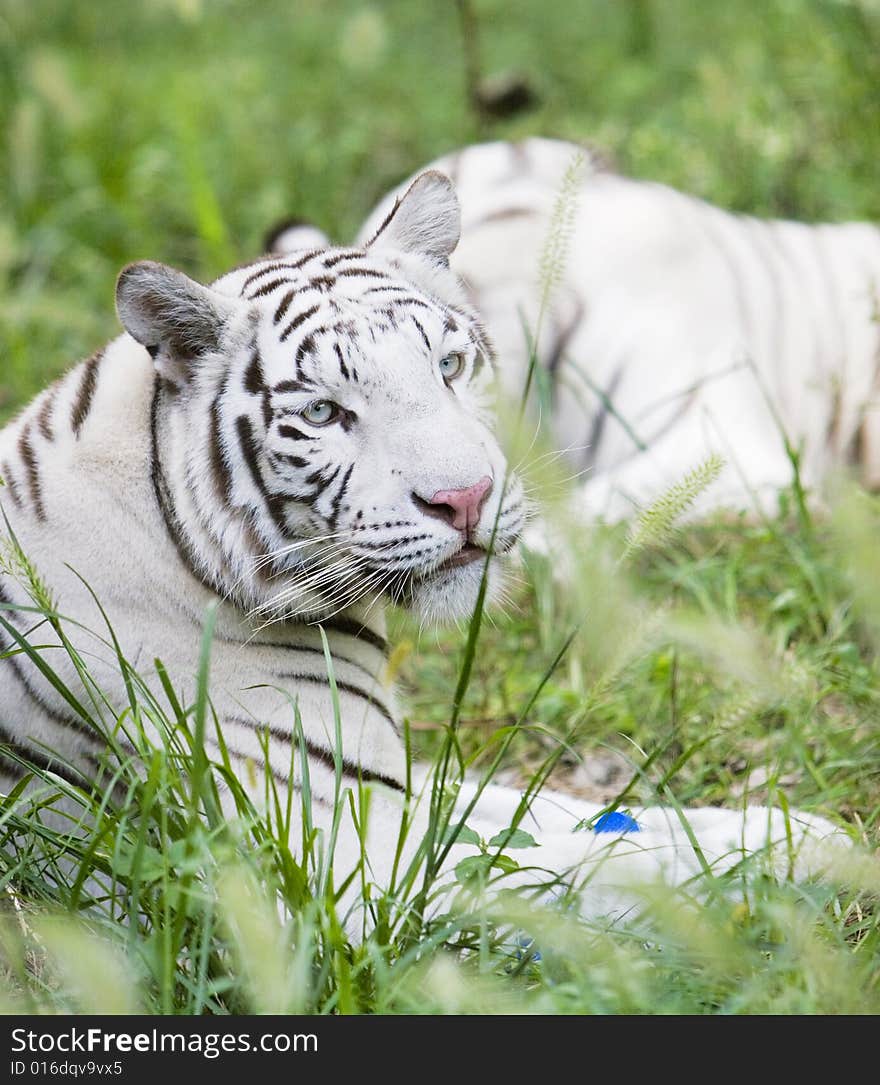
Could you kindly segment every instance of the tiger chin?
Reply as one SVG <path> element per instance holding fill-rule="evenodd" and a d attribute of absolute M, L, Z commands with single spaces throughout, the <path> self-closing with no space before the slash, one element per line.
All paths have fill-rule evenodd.
<path fill-rule="evenodd" d="M 526 513 L 523 492 L 492 432 L 492 345 L 448 261 L 461 233 L 458 202 L 449 178 L 431 170 L 417 178 L 365 244 L 350 248 L 317 247 L 264 257 L 205 286 L 160 263 L 135 262 L 120 273 L 115 302 L 125 333 L 49 387 L 0 433 L 3 516 L 67 622 L 35 623 L 28 586 L 0 566 L 0 600 L 7 625 L 0 630 L 0 737 L 16 757 L 0 752 L 0 788 L 8 794 L 29 762 L 86 789 L 111 753 L 138 756 L 121 734 L 113 747 L 71 707 L 92 702 L 94 688 L 119 720 L 130 712 L 131 685 L 119 665 L 117 644 L 161 700 L 170 675 L 180 704 L 195 703 L 205 614 L 212 609 L 211 698 L 216 730 L 204 735 L 208 756 L 228 763 L 259 804 L 269 792 L 267 781 L 290 794 L 290 846 L 302 840 L 306 819 L 297 796 L 309 798 L 308 824 L 333 835 L 336 883 L 346 885 L 355 929 L 364 876 L 387 888 L 404 858 L 417 862 L 429 819 L 424 804 L 407 814 L 410 835 L 401 855 L 396 847 L 411 780 L 394 691 L 389 684 L 384 602 L 402 602 L 428 621 L 466 618 L 480 599 L 500 592 L 504 561 L 519 539 Z M 638 810 L 620 838 L 579 829 L 602 814 L 597 806 L 547 792 L 529 799 L 529 827 L 539 835 L 529 867 L 548 871 L 549 884 L 571 876 L 587 913 L 629 912 L 634 899 L 625 887 L 640 880 L 689 881 L 707 860 L 727 869 L 768 844 L 787 869 L 800 844 L 835 832 L 822 818 L 762 809 L 686 812 L 698 823 L 699 854 L 677 810 Z M 470 825 L 487 841 L 521 815 L 521 792 L 493 785 L 477 790 L 466 780 L 461 789 Z M 369 810 L 339 810 L 340 783 L 352 800 L 369 790 Z M 473 846 L 455 844 L 441 873 L 453 879 L 455 865 Z M 160 725 L 145 711 L 142 726 L 160 744 Z M 87 686 L 79 662 L 85 658 L 91 675 Z"/>

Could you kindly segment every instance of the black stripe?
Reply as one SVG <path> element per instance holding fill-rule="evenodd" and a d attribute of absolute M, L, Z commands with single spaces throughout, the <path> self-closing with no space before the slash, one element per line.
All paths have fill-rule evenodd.
<path fill-rule="evenodd" d="M 19 665 L 15 656 L 7 655 L 5 659 L 0 660 L 0 665 L 7 664 L 11 671 L 12 676 L 16 679 L 31 702 L 54 724 L 63 730 L 72 731 L 91 741 L 96 748 L 101 751 L 105 750 L 108 745 L 106 739 L 96 730 L 75 717 L 60 713 L 50 706 L 33 688 L 27 680 Z M 4 651 L 15 650 L 14 645 Z"/>
<path fill-rule="evenodd" d="M 411 320 L 416 327 L 422 338 L 429 352 L 431 351 L 431 344 L 427 334 L 421 322 L 415 317 L 411 315 Z"/>
<path fill-rule="evenodd" d="M 295 791 L 301 791 L 300 786 L 287 775 L 274 767 L 270 760 L 263 762 L 263 768 L 268 770 L 274 779 L 285 787 L 291 788 Z M 253 762 L 257 760 L 257 755 L 241 751 L 232 746 L 224 734 L 223 743 L 230 758 L 236 758 L 242 761 L 249 761 Z M 219 743 L 212 736 L 208 741 L 219 749 Z M 230 718 L 229 723 L 244 723 L 244 721 Z"/>
<path fill-rule="evenodd" d="M 289 268 L 289 265 L 283 262 L 274 261 L 265 264 L 246 278 L 242 285 L 241 290 L 242 296 L 247 288 L 252 283 L 264 275 L 275 271 Z"/>
<path fill-rule="evenodd" d="M 347 490 L 350 479 L 354 469 L 354 465 L 352 462 L 342 479 L 339 489 L 331 504 L 331 513 L 328 519 L 330 526 L 335 529 L 338 519 L 340 504 Z"/>
<path fill-rule="evenodd" d="M 361 554 L 355 555 L 360 559 L 361 572 L 411 573 L 415 570 L 414 560 L 427 555 L 436 556 L 443 548 L 442 544 L 435 544 L 413 551 L 396 554 L 380 555 L 381 560 L 374 561 Z"/>
<path fill-rule="evenodd" d="M 277 462 L 282 462 L 290 465 L 296 468 L 303 468 L 308 466 L 310 461 L 300 456 L 273 452 L 269 455 Z"/>
<path fill-rule="evenodd" d="M 249 470 L 253 482 L 260 495 L 265 497 L 267 490 L 260 469 L 256 443 L 253 436 L 253 428 L 248 416 L 237 416 L 235 426 L 241 452 Z"/>
<path fill-rule="evenodd" d="M 273 279 L 259 287 L 248 296 L 248 300 L 255 300 L 272 292 L 280 286 L 291 282 L 292 280 L 288 277 L 281 277 Z"/>
<path fill-rule="evenodd" d="M 292 269 L 297 269 L 301 268 L 318 256 L 326 251 L 326 249 L 321 248 L 310 250 L 301 255 L 297 260 L 287 265 Z"/>
<path fill-rule="evenodd" d="M 324 659 L 325 655 L 323 646 L 266 641 L 254 639 L 248 639 L 246 643 L 248 647 L 271 648 L 278 649 L 287 653 L 294 652 L 302 652 L 313 655 L 317 655 Z M 367 666 L 348 656 L 340 654 L 333 650 L 331 656 L 334 665 L 341 664 L 352 667 L 362 672 L 369 681 L 376 681 L 376 674 L 372 673 Z M 214 640 L 222 640 L 230 644 L 242 645 L 240 641 L 215 633 Z"/>
<path fill-rule="evenodd" d="M 356 545 L 358 549 L 377 550 L 383 550 L 403 546 L 422 541 L 431 537 L 431 533 L 423 533 L 421 534 L 401 537 L 384 542 L 380 541 L 358 541 Z"/>
<path fill-rule="evenodd" d="M 297 349 L 295 357 L 295 364 L 297 371 L 307 355 L 313 353 L 315 345 L 314 333 L 308 333 L 301 341 Z"/>
<path fill-rule="evenodd" d="M 278 435 L 284 439 L 295 440 L 306 440 L 310 439 L 308 435 L 289 425 L 283 424 L 278 426 Z"/>
<path fill-rule="evenodd" d="M 291 303 L 298 292 L 294 289 L 287 292 L 281 300 L 273 316 L 273 323 L 278 324 L 286 313 Z"/>
<path fill-rule="evenodd" d="M 294 781 L 285 773 L 274 767 L 270 758 L 268 762 L 262 762 L 263 768 L 268 770 L 276 782 L 297 792 L 301 792 L 301 786 Z M 256 762 L 260 755 L 243 752 L 230 744 L 224 733 L 223 738 L 223 745 L 230 758 L 235 760 Z M 247 726 L 252 730 L 259 730 L 261 725 L 255 725 L 247 721 L 233 717 L 226 717 L 229 723 L 236 723 Z M 213 735 L 206 735 L 206 741 L 222 755 L 220 743 Z M 322 805 L 329 806 L 326 801 L 317 796 L 313 796 Z"/>
<path fill-rule="evenodd" d="M 168 485 L 162 470 L 158 447 L 158 429 L 159 399 L 164 383 L 157 375 L 154 384 L 150 423 L 151 440 L 150 465 L 150 476 L 158 508 L 169 536 L 174 544 L 182 563 L 195 579 L 205 587 L 217 594 L 224 594 L 224 587 L 212 576 L 207 576 L 199 570 L 198 561 L 190 545 L 184 538 Z"/>
<path fill-rule="evenodd" d="M 479 324 L 475 312 L 460 308 L 451 304 L 446 304 L 444 311 L 444 319 L 451 315 L 457 316 L 462 323 L 467 324 Z"/>
<path fill-rule="evenodd" d="M 341 763 L 342 773 L 365 783 L 381 783 L 397 791 L 403 792 L 405 788 L 402 782 L 383 773 L 372 770 L 356 764 L 342 756 Z M 227 717 L 228 721 L 248 728 L 256 732 L 264 730 L 277 739 L 288 744 L 298 742 L 292 732 L 276 725 L 258 723 L 241 717 Z M 333 753 L 315 744 L 306 736 L 302 736 L 309 756 L 322 764 L 333 773 L 337 770 Z M 319 681 L 329 689 L 329 681 L 325 678 Z M 341 684 L 337 682 L 337 687 L 342 688 Z"/>
<path fill-rule="evenodd" d="M 4 746 L 0 745 L 0 772 L 12 781 L 16 782 L 20 780 L 25 770 L 20 762 L 2 751 Z"/>
<path fill-rule="evenodd" d="M 265 582 L 272 580 L 277 568 L 277 562 L 268 552 L 264 543 L 250 519 L 244 519 L 243 529 L 247 544 L 255 556 L 254 574 Z"/>
<path fill-rule="evenodd" d="M 0 724 L 0 743 L 24 761 L 42 770 L 51 772 L 64 780 L 72 786 L 80 788 L 90 788 L 94 784 L 85 775 L 70 767 L 56 756 L 51 757 L 31 747 L 23 745 L 12 732 Z M 21 777 L 24 768 L 16 761 L 4 756 L 3 763 L 15 765 L 15 778 Z"/>
<path fill-rule="evenodd" d="M 37 426 L 40 433 L 46 441 L 53 441 L 55 436 L 51 426 L 51 417 L 59 387 L 59 382 L 56 382 L 46 391 L 44 401 L 37 417 Z"/>
<path fill-rule="evenodd" d="M 331 484 L 341 469 L 339 464 L 330 475 L 325 477 L 323 473 L 328 469 L 329 464 L 325 464 L 324 466 L 313 471 L 305 480 L 307 485 L 312 486 L 320 483 L 321 487 L 315 496 L 317 497 L 325 488 Z"/>
<path fill-rule="evenodd" d="M 240 647 L 244 644 L 255 647 L 262 648 L 277 649 L 286 653 L 301 652 L 325 658 L 324 645 L 317 645 L 297 643 L 276 642 L 251 638 L 244 641 L 224 635 L 216 630 L 213 639 Z M 376 681 L 376 674 L 370 671 L 368 667 L 349 656 L 340 654 L 333 650 L 331 655 L 334 665 L 339 664 L 350 666 L 362 672 L 370 682 Z"/>
<path fill-rule="evenodd" d="M 378 279 L 388 279 L 392 277 L 386 273 L 373 268 L 355 267 L 350 268 L 345 268 L 337 271 L 337 277 L 348 276 L 370 277 Z"/>
<path fill-rule="evenodd" d="M 5 462 L 0 467 L 0 473 L 14 505 L 18 508 L 23 508 L 23 503 L 17 485 L 12 475 L 9 463 Z"/>
<path fill-rule="evenodd" d="M 410 296 L 399 299 L 394 305 L 407 306 L 415 306 L 423 308 L 436 313 L 436 307 L 421 299 L 413 296 Z"/>
<path fill-rule="evenodd" d="M 401 197 L 397 196 L 391 209 L 376 231 L 373 236 L 365 247 L 368 249 L 372 246 L 390 223 L 396 214 L 401 202 Z"/>
<path fill-rule="evenodd" d="M 99 351 L 86 362 L 81 383 L 73 408 L 71 418 L 71 424 L 74 435 L 78 437 L 90 409 L 96 385 L 98 367 L 103 356 L 103 351 Z"/>
<path fill-rule="evenodd" d="M 94 728 L 73 716 L 63 715 L 47 704 L 43 698 L 30 684 L 21 670 L 15 655 L 9 653 L 0 663 L 7 663 L 26 695 L 49 720 L 64 730 L 69 730 L 91 741 L 102 754 L 108 747 L 107 740 Z M 5 608 L 16 608 L 13 600 L 8 596 L 0 583 L 0 603 L 4 606 L 4 617 L 11 625 L 15 625 L 10 611 Z M 17 642 L 12 642 L 3 652 L 16 652 Z M 120 743 L 133 752 L 126 742 Z M 83 756 L 93 756 L 88 754 Z"/>
<path fill-rule="evenodd" d="M 387 641 L 368 627 L 352 620 L 339 617 L 314 623 L 319 624 L 342 634 L 363 640 L 387 655 L 388 649 Z"/>
<path fill-rule="evenodd" d="M 26 469 L 28 484 L 32 503 L 38 520 L 45 521 L 46 515 L 42 499 L 41 486 L 37 462 L 31 442 L 29 428 L 25 427 L 21 434 L 18 444 L 18 450 Z"/>
<path fill-rule="evenodd" d="M 280 382 L 271 389 L 273 393 L 279 395 L 302 392 L 314 391 L 315 387 L 314 383 L 308 380 L 294 379 L 291 379 Z"/>
<path fill-rule="evenodd" d="M 232 477 L 226 458 L 221 432 L 221 421 L 220 417 L 221 403 L 224 388 L 215 398 L 211 407 L 209 433 L 209 456 L 215 487 L 222 507 L 226 508 L 231 502 L 232 490 Z"/>
<path fill-rule="evenodd" d="M 254 484 L 264 501 L 267 510 L 277 529 L 283 533 L 286 529 L 286 524 L 284 516 L 284 499 L 269 492 L 262 477 L 259 464 L 258 446 L 254 438 L 252 424 L 247 416 L 239 416 L 236 420 L 236 431 L 241 452 L 247 465 Z"/>
<path fill-rule="evenodd" d="M 319 311 L 320 305 L 315 305 L 297 314 L 284 330 L 279 337 L 279 341 L 283 342 L 305 321 Z"/>
<path fill-rule="evenodd" d="M 344 379 L 349 380 L 349 371 L 346 365 L 338 342 L 333 343 L 334 350 L 338 360 L 340 371 Z"/>
<path fill-rule="evenodd" d="M 402 293 L 411 294 L 411 287 L 389 283 L 367 288 L 362 291 L 362 296 L 373 293 Z"/>
<path fill-rule="evenodd" d="M 343 260 L 348 259 L 363 259 L 366 255 L 363 250 L 348 250 L 333 254 L 324 259 L 323 263 L 325 268 L 331 268 Z"/>
<path fill-rule="evenodd" d="M 57 711 L 43 699 L 26 678 L 15 656 L 11 653 L 4 660 L 0 660 L 0 668 L 5 662 L 10 666 L 13 675 L 21 685 L 30 701 L 34 703 L 42 714 L 50 719 L 52 723 L 66 730 L 76 731 L 77 735 L 91 740 L 103 752 L 107 744 L 101 733 L 73 716 L 68 716 Z M 16 605 L 0 583 L 0 601 L 3 605 L 2 615 L 8 623 L 18 629 L 12 617 L 12 610 L 17 611 Z M 17 642 L 13 639 L 7 648 L 3 648 L 3 652 L 14 652 L 18 650 Z M 4 640 L 0 635 L 0 649 Z"/>
<path fill-rule="evenodd" d="M 258 350 L 254 348 L 253 354 L 245 372 L 244 383 L 245 390 L 249 393 L 255 395 L 259 395 L 263 393 L 265 389 L 261 359 Z"/>
<path fill-rule="evenodd" d="M 307 287 L 309 288 L 321 290 L 329 290 L 337 282 L 333 276 L 320 276 L 312 279 L 308 282 Z"/>
<path fill-rule="evenodd" d="M 324 250 L 310 250 L 303 254 L 296 261 L 279 261 L 275 260 L 258 269 L 247 278 L 242 285 L 241 290 L 242 296 L 247 287 L 253 282 L 264 275 L 275 271 L 286 270 L 297 270 Z"/>

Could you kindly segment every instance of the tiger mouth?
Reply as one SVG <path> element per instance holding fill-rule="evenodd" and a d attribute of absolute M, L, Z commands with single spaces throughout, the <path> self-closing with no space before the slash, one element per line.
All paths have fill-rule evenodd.
<path fill-rule="evenodd" d="M 489 556 L 489 552 L 485 548 L 469 543 L 465 543 L 459 550 L 444 561 L 437 567 L 436 572 L 441 572 L 448 569 L 461 567 L 472 563 L 479 560 L 485 560 Z"/>

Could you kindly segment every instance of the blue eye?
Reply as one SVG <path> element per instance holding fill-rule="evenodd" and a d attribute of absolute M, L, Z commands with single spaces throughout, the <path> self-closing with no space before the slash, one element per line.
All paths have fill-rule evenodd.
<path fill-rule="evenodd" d="M 331 401 L 320 400 L 312 403 L 302 410 L 301 415 L 310 424 L 316 426 L 324 426 L 330 424 L 339 417 L 340 407 Z"/>
<path fill-rule="evenodd" d="M 463 372 L 465 368 L 465 357 L 461 354 L 453 353 L 444 357 L 439 363 L 439 370 L 445 382 L 449 383 L 458 378 Z"/>

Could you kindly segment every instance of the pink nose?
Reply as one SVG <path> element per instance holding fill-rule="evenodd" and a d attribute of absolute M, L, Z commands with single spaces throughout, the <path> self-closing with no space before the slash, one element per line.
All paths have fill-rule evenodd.
<path fill-rule="evenodd" d="M 436 492 L 427 504 L 434 507 L 433 515 L 437 515 L 446 520 L 455 528 L 467 534 L 476 526 L 484 503 L 493 486 L 493 480 L 486 476 L 470 487 L 453 490 L 444 490 Z"/>

